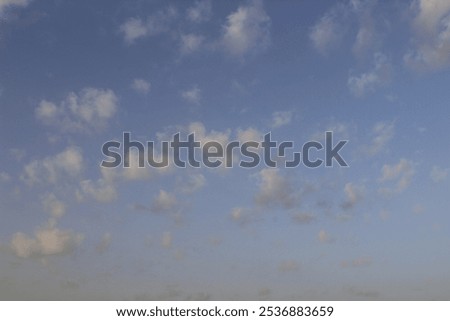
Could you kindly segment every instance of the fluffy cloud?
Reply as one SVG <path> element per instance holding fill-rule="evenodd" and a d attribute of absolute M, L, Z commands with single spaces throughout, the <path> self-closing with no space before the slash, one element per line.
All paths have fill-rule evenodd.
<path fill-rule="evenodd" d="M 59 105 L 45 100 L 41 102 L 35 111 L 36 117 L 45 124 L 51 126 L 57 126 L 61 131 L 78 132 L 82 132 L 102 129 L 106 126 L 108 121 L 114 116 L 118 108 L 118 99 L 112 90 L 107 90 L 92 88 L 86 88 L 77 94 L 72 92 Z"/>
<path fill-rule="evenodd" d="M 414 0 L 411 7 L 416 13 L 413 23 L 413 27 L 415 32 L 415 48 L 411 49 L 404 57 L 405 63 L 412 68 L 420 70 L 435 70 L 444 68 L 450 66 L 450 2 L 443 0 Z"/>
<path fill-rule="evenodd" d="M 152 203 L 151 210 L 155 213 L 170 213 L 176 210 L 178 203 L 177 199 L 176 199 L 175 195 L 172 194 L 166 191 L 161 189 L 158 195 L 154 198 Z"/>
<path fill-rule="evenodd" d="M 207 21 L 211 18 L 212 10 L 211 1 L 209 0 L 201 0 L 195 2 L 194 5 L 187 9 L 186 14 L 187 19 L 192 22 L 197 23 L 199 23 Z"/>
<path fill-rule="evenodd" d="M 270 44 L 270 26 L 271 20 L 264 10 L 261 0 L 252 0 L 248 5 L 239 7 L 237 11 L 234 12 L 227 17 L 227 23 L 223 26 L 224 31 L 222 41 L 225 48 L 230 54 L 237 56 L 241 56 L 252 51 L 261 50 L 265 49 Z"/>
<path fill-rule="evenodd" d="M 262 206 L 281 206 L 285 208 L 291 208 L 295 206 L 296 200 L 293 187 L 287 178 L 283 176 L 281 176 L 278 169 L 266 168 L 260 171 L 258 175 L 259 181 L 259 190 L 255 197 L 255 201 L 257 205 Z"/>
<path fill-rule="evenodd" d="M 176 19 L 177 15 L 177 10 L 173 7 L 169 7 L 164 10 L 159 11 L 150 16 L 145 20 L 138 18 L 134 17 L 130 18 L 120 26 L 120 31 L 123 35 L 125 42 L 129 44 L 133 44 L 139 38 L 158 35 L 165 32 L 169 30 L 170 24 Z"/>
<path fill-rule="evenodd" d="M 191 89 L 181 92 L 181 97 L 185 100 L 190 103 L 197 104 L 199 104 L 201 100 L 201 91 L 198 86 L 194 85 Z"/>
<path fill-rule="evenodd" d="M 272 114 L 272 122 L 271 126 L 272 128 L 276 128 L 284 126 L 290 123 L 292 119 L 293 115 L 293 112 L 291 111 L 277 111 Z"/>
<path fill-rule="evenodd" d="M 134 79 L 131 86 L 135 91 L 139 93 L 146 94 L 150 92 L 151 86 L 150 82 L 147 81 L 143 79 Z"/>
<path fill-rule="evenodd" d="M 15 255 L 21 258 L 39 258 L 47 256 L 68 254 L 76 248 L 83 241 L 83 235 L 75 233 L 69 230 L 62 230 L 54 226 L 46 226 L 36 230 L 33 237 L 30 237 L 23 233 L 19 232 L 14 235 L 10 243 L 10 247 Z"/>
<path fill-rule="evenodd" d="M 383 166 L 381 171 L 382 175 L 381 174 L 380 182 L 384 183 L 389 182 L 394 182 L 394 188 L 385 187 L 379 191 L 385 194 L 389 194 L 401 192 L 410 185 L 413 175 L 414 177 L 415 171 L 412 162 L 405 159 L 401 159 L 398 164 L 392 165 L 387 164 Z"/>
<path fill-rule="evenodd" d="M 328 54 L 328 52 L 336 47 L 341 41 L 346 32 L 347 28 L 345 24 L 344 25 L 345 18 L 348 14 L 348 8 L 341 4 L 334 7 L 324 14 L 319 20 L 311 29 L 309 36 L 316 50 L 320 53 L 324 55 Z"/>
<path fill-rule="evenodd" d="M 81 172 L 83 168 L 83 158 L 81 150 L 77 147 L 68 147 L 66 150 L 54 156 L 44 158 L 43 160 L 35 160 L 24 167 L 23 174 L 21 175 L 21 179 L 30 185 L 46 182 L 55 184 L 62 179 L 77 177 Z"/>
<path fill-rule="evenodd" d="M 374 92 L 377 88 L 386 84 L 390 81 L 391 67 L 385 55 L 377 52 L 374 56 L 374 66 L 371 70 L 361 74 L 357 76 L 353 75 L 349 77 L 348 82 L 348 86 L 352 94 L 357 97 L 361 97 L 369 93 Z"/>

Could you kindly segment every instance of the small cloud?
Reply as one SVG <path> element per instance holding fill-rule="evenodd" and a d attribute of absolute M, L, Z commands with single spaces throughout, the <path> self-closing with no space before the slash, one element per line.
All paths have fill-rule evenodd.
<path fill-rule="evenodd" d="M 191 194 L 202 188 L 206 183 L 206 180 L 203 174 L 192 174 L 187 177 L 187 179 L 183 181 L 179 184 L 178 188 L 182 193 L 187 194 Z"/>
<path fill-rule="evenodd" d="M 44 208 L 51 216 L 52 217 L 56 219 L 60 218 L 65 214 L 66 208 L 64 203 L 56 198 L 56 196 L 52 193 L 50 193 L 43 197 L 42 202 Z"/>
<path fill-rule="evenodd" d="M 158 194 L 153 200 L 151 208 L 152 212 L 157 213 L 168 213 L 173 212 L 178 204 L 176 197 L 172 194 L 161 189 Z"/>
<path fill-rule="evenodd" d="M 292 111 L 277 111 L 272 114 L 272 122 L 271 126 L 272 128 L 276 128 L 281 127 L 287 125 L 292 121 L 293 113 Z"/>
<path fill-rule="evenodd" d="M 242 56 L 248 53 L 263 50 L 270 44 L 270 28 L 271 20 L 264 10 L 262 1 L 258 0 L 249 1 L 249 5 L 239 7 L 237 11 L 234 12 L 227 17 L 227 22 L 223 27 L 223 31 L 222 43 L 227 52 L 235 56 Z"/>
<path fill-rule="evenodd" d="M 430 178 L 434 181 L 432 182 L 438 183 L 446 180 L 449 172 L 449 169 L 444 169 L 434 165 L 430 173 Z"/>
<path fill-rule="evenodd" d="M 176 18 L 178 14 L 175 8 L 170 6 L 151 15 L 145 20 L 138 18 L 133 17 L 124 22 L 120 27 L 120 31 L 123 35 L 125 42 L 130 45 L 134 43 L 139 38 L 147 37 L 159 35 L 168 31 L 170 25 Z"/>
<path fill-rule="evenodd" d="M 266 168 L 261 170 L 258 174 L 259 180 L 259 190 L 255 197 L 255 201 L 257 205 L 264 207 L 277 205 L 281 206 L 285 208 L 291 208 L 295 206 L 296 202 L 296 198 L 295 191 L 290 182 L 286 177 L 280 175 L 278 169 Z"/>
<path fill-rule="evenodd" d="M 196 23 L 201 23 L 207 21 L 211 18 L 212 12 L 212 8 L 211 1 L 209 0 L 199 0 L 201 1 L 196 1 L 193 6 L 189 7 L 186 12 L 186 16 L 189 21 Z"/>
<path fill-rule="evenodd" d="M 181 49 L 180 49 L 182 54 L 189 54 L 199 50 L 203 43 L 204 37 L 200 35 L 192 34 L 184 34 L 186 35 L 181 35 Z"/>
<path fill-rule="evenodd" d="M 173 238 L 171 232 L 164 232 L 161 241 L 161 246 L 166 249 L 171 248 L 173 240 Z"/>
<path fill-rule="evenodd" d="M 352 209 L 355 205 L 363 199 L 363 194 L 364 188 L 360 186 L 358 186 L 352 183 L 347 183 L 344 188 L 344 192 L 346 196 L 346 201 L 342 204 L 342 208 L 348 210 L 348 209 Z"/>
<path fill-rule="evenodd" d="M 381 53 L 376 53 L 374 56 L 374 66 L 372 70 L 368 71 L 357 76 L 353 75 L 349 77 L 348 82 L 348 86 L 351 93 L 356 97 L 362 97 L 369 93 L 374 92 L 377 88 L 386 84 L 390 81 L 391 76 L 391 67 L 385 55 Z"/>
<path fill-rule="evenodd" d="M 324 230 L 320 230 L 318 234 L 318 239 L 320 243 L 331 243 L 333 240 L 329 233 Z"/>
<path fill-rule="evenodd" d="M 181 97 L 188 102 L 194 104 L 199 104 L 201 100 L 201 91 L 197 85 L 195 85 L 195 86 L 188 90 L 184 91 L 181 93 Z"/>
<path fill-rule="evenodd" d="M 150 92 L 151 86 L 150 82 L 147 81 L 143 79 L 134 79 L 132 84 L 131 87 L 137 92 L 143 94 L 147 94 Z"/>
<path fill-rule="evenodd" d="M 297 261 L 293 260 L 287 260 L 281 262 L 278 269 L 279 269 L 280 272 L 291 272 L 298 271 L 300 267 L 299 263 Z"/>
<path fill-rule="evenodd" d="M 394 188 L 383 188 L 379 191 L 389 195 L 389 194 L 402 192 L 405 189 L 410 185 L 412 178 L 415 173 L 413 163 L 405 159 L 401 159 L 398 164 L 390 165 L 386 164 L 383 166 L 381 171 L 382 173 L 381 178 L 378 180 L 383 183 L 390 182 L 394 182 Z"/>
<path fill-rule="evenodd" d="M 385 122 L 379 122 L 372 128 L 373 136 L 372 142 L 365 150 L 369 156 L 373 156 L 377 154 L 382 151 L 392 138 L 394 135 L 394 124 Z"/>

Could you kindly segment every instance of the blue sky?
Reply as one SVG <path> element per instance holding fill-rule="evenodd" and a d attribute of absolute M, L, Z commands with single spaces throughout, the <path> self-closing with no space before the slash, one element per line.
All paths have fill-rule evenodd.
<path fill-rule="evenodd" d="M 444 0 L 382 1 L 371 0 L 331 1 L 78 1 L 0 0 L 0 216 L 0 299 L 171 300 L 200 299 L 305 299 L 309 300 L 450 299 L 449 146 L 448 142 L 450 62 L 450 3 Z M 102 143 L 121 138 L 124 131 L 130 132 L 134 140 L 159 142 L 175 133 L 195 132 L 202 141 L 258 140 L 268 131 L 276 141 L 292 140 L 297 148 L 310 139 L 323 140 L 325 131 L 333 131 L 335 139 L 349 140 L 341 153 L 350 167 L 291 168 L 209 169 L 100 168 Z"/>

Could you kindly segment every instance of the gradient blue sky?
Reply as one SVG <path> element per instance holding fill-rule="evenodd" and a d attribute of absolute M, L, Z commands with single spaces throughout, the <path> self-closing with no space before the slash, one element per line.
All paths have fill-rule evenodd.
<path fill-rule="evenodd" d="M 0 215 L 0 299 L 57 299 L 114 300 L 143 299 L 177 300 L 190 299 L 306 299 L 310 300 L 367 299 L 450 299 L 450 225 L 449 164 L 450 2 L 445 0 L 385 1 L 367 0 L 335 1 L 78 1 L 0 0 Z M 122 131 L 131 131 L 133 139 L 159 141 L 177 132 L 195 132 L 202 142 L 258 139 L 270 130 L 275 140 L 293 140 L 298 148 L 309 139 L 322 139 L 325 130 L 333 130 L 336 139 L 350 140 L 341 153 L 351 167 L 276 169 L 204 169 L 100 169 L 102 143 L 121 138 Z"/>

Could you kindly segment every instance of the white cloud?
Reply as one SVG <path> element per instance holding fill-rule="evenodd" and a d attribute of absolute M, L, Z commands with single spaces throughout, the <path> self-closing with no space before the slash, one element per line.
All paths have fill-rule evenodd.
<path fill-rule="evenodd" d="M 178 184 L 179 191 L 185 194 L 191 194 L 202 188 L 206 183 L 206 180 L 203 174 L 190 174 L 187 178 L 187 179 Z"/>
<path fill-rule="evenodd" d="M 132 84 L 131 86 L 135 91 L 139 93 L 146 94 L 150 92 L 151 86 L 150 82 L 147 81 L 143 79 L 134 79 Z"/>
<path fill-rule="evenodd" d="M 195 85 L 195 86 L 188 90 L 181 92 L 181 97 L 185 100 L 190 103 L 197 104 L 199 104 L 201 100 L 201 91 L 197 85 Z"/>
<path fill-rule="evenodd" d="M 175 20 L 177 16 L 177 10 L 173 7 L 169 7 L 164 10 L 159 11 L 150 16 L 145 20 L 138 18 L 133 17 L 129 19 L 120 26 L 120 32 L 123 34 L 125 42 L 129 44 L 133 44 L 139 38 L 158 35 L 165 32 L 169 30 L 171 22 Z"/>
<path fill-rule="evenodd" d="M 345 18 L 348 14 L 348 9 L 343 5 L 338 5 L 327 11 L 311 29 L 309 36 L 316 50 L 323 55 L 325 55 L 338 46 L 342 40 L 346 32 Z"/>
<path fill-rule="evenodd" d="M 237 56 L 241 56 L 247 53 L 267 48 L 270 43 L 270 26 L 271 20 L 264 10 L 261 0 L 252 0 L 248 5 L 239 7 L 238 10 L 228 16 L 226 25 L 223 27 L 224 31 L 222 42 L 226 50 L 231 54 Z"/>
<path fill-rule="evenodd" d="M 411 49 L 404 57 L 405 63 L 413 69 L 422 70 L 437 70 L 450 66 L 450 2 L 445 0 L 414 0 L 411 7 L 416 13 L 413 23 L 413 27 L 415 31 L 415 48 Z"/>
<path fill-rule="evenodd" d="M 207 132 L 204 124 L 200 122 L 193 122 L 189 124 L 187 129 L 188 133 L 194 133 L 196 140 L 200 142 L 202 146 L 208 142 L 214 141 L 219 142 L 223 146 L 227 145 L 230 139 L 230 130 L 220 131 L 210 130 L 212 131 Z"/>
<path fill-rule="evenodd" d="M 27 184 L 32 185 L 36 183 L 41 183 L 46 182 L 56 184 L 59 180 L 68 178 L 69 177 L 75 178 L 80 174 L 83 168 L 83 158 L 81 150 L 77 147 L 68 147 L 66 150 L 54 156 L 47 157 L 42 160 L 35 160 L 25 166 L 21 179 L 25 181 Z"/>
<path fill-rule="evenodd" d="M 151 206 L 151 210 L 156 213 L 168 213 L 173 212 L 176 208 L 178 204 L 176 197 L 172 194 L 161 189 L 158 195 L 154 198 Z"/>
<path fill-rule="evenodd" d="M 51 216 L 53 218 L 57 219 L 61 217 L 65 214 L 66 208 L 64 203 L 56 198 L 56 197 L 53 193 L 49 193 L 42 199 L 42 203 L 44 207 L 44 208 Z"/>
<path fill-rule="evenodd" d="M 290 123 L 292 119 L 293 115 L 293 112 L 291 111 L 277 111 L 272 114 L 272 122 L 271 126 L 272 128 L 276 128 L 284 126 Z"/>
<path fill-rule="evenodd" d="M 366 151 L 368 155 L 373 156 L 377 154 L 383 150 L 383 149 L 392 138 L 394 135 L 394 123 L 380 122 L 374 125 L 374 127 L 372 131 L 374 136 L 371 145 L 367 147 Z"/>
<path fill-rule="evenodd" d="M 209 0 L 199 0 L 201 1 L 196 1 L 193 6 L 187 9 L 186 13 L 187 19 L 191 21 L 192 22 L 199 23 L 207 21 L 211 18 L 212 10 L 211 1 Z"/>
<path fill-rule="evenodd" d="M 69 230 L 62 230 L 54 226 L 46 226 L 36 230 L 33 237 L 30 237 L 23 233 L 19 232 L 13 235 L 10 244 L 11 249 L 15 255 L 21 258 L 39 258 L 47 256 L 68 254 L 76 248 L 83 241 L 83 235 L 79 234 L 76 234 Z"/>
<path fill-rule="evenodd" d="M 0 0 L 0 14 L 2 14 L 3 13 L 5 9 L 13 7 L 26 7 L 32 1 L 30 0 Z"/>
<path fill-rule="evenodd" d="M 380 180 L 381 183 L 392 182 L 395 184 L 394 188 L 383 188 L 379 191 L 386 194 L 391 194 L 397 192 L 401 192 L 409 186 L 413 177 L 415 173 L 414 167 L 411 161 L 405 159 L 401 159 L 398 164 L 392 165 L 385 164 L 381 169 L 382 174 Z"/>
<path fill-rule="evenodd" d="M 113 183 L 102 178 L 101 178 L 96 181 L 89 180 L 84 180 L 80 182 L 80 187 L 81 191 L 77 192 L 80 199 L 83 199 L 83 196 L 88 196 L 94 199 L 99 202 L 104 203 L 111 202 L 117 198 L 117 192 L 114 184 Z"/>
<path fill-rule="evenodd" d="M 118 108 L 118 99 L 112 90 L 107 90 L 92 88 L 86 88 L 77 94 L 72 92 L 59 105 L 45 100 L 41 102 L 35 111 L 36 117 L 46 125 L 58 127 L 61 131 L 78 132 L 82 132 L 102 129 L 106 126 L 108 121 L 114 116 Z"/>
<path fill-rule="evenodd" d="M 235 222 L 240 224 L 241 225 L 245 225 L 255 220 L 254 211 L 251 209 L 246 208 L 242 207 L 235 207 L 231 210 L 230 214 L 230 218 Z"/>
<path fill-rule="evenodd" d="M 448 168 L 446 169 L 441 168 L 437 166 L 433 166 L 433 167 L 430 173 L 430 178 L 436 183 L 444 181 L 447 177 L 450 170 Z"/>
<path fill-rule="evenodd" d="M 260 171 L 258 175 L 259 179 L 259 190 L 255 197 L 255 202 L 260 206 L 270 206 L 277 205 L 281 206 L 285 208 L 291 208 L 295 206 L 296 200 L 293 187 L 287 178 L 279 174 L 279 169 L 265 168 Z"/>
<path fill-rule="evenodd" d="M 181 35 L 180 42 L 181 40 L 181 49 L 180 49 L 182 54 L 189 54 L 199 50 L 203 43 L 204 39 L 204 37 L 200 35 L 193 34 L 191 33 L 192 34 L 187 34 Z"/>
<path fill-rule="evenodd" d="M 357 76 L 353 75 L 349 77 L 348 82 L 348 86 L 352 94 L 357 97 L 361 97 L 369 93 L 374 92 L 377 88 L 386 84 L 390 81 L 391 67 L 386 56 L 381 53 L 376 53 L 374 56 L 374 66 L 371 70 L 361 74 Z"/>
<path fill-rule="evenodd" d="M 363 199 L 364 193 L 364 188 L 360 186 L 358 186 L 352 183 L 347 183 L 344 188 L 344 192 L 346 196 L 346 201 L 342 204 L 342 208 L 345 209 L 352 209 L 357 203 Z"/>

